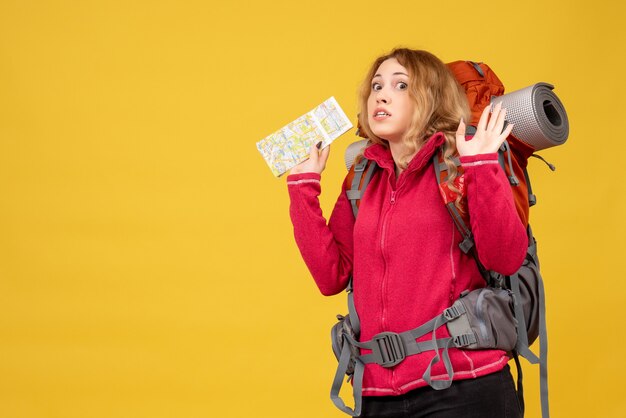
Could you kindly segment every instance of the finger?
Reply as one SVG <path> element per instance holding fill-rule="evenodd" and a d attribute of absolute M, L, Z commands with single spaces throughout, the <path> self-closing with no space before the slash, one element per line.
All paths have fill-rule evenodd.
<path fill-rule="evenodd" d="M 321 146 L 321 141 L 320 141 L 317 143 L 312 145 L 310 151 L 309 159 L 316 164 L 319 159 L 319 148 L 317 147 Z"/>
<path fill-rule="evenodd" d="M 513 129 L 514 125 L 515 124 L 511 123 L 507 125 L 507 126 L 502 134 L 502 136 L 506 139 L 511 133 Z"/>
<path fill-rule="evenodd" d="M 502 133 L 502 134 L 494 138 L 494 140 L 492 143 L 492 147 L 493 151 L 491 152 L 497 152 L 500 147 L 501 147 L 503 142 L 504 142 L 511 132 L 513 127 L 513 124 L 509 124 Z"/>
<path fill-rule="evenodd" d="M 457 151 L 459 155 L 464 155 L 465 153 L 466 140 L 465 137 L 466 130 L 466 126 L 463 119 L 460 120 L 459 126 L 456 132 L 456 145 Z"/>
<path fill-rule="evenodd" d="M 502 133 L 505 121 L 507 110 L 506 108 L 503 108 L 500 112 L 494 128 L 498 134 Z"/>
<path fill-rule="evenodd" d="M 493 108 L 493 110 L 491 114 L 487 128 L 487 130 L 492 130 L 496 127 L 498 120 L 498 118 L 501 112 L 502 106 L 502 102 L 498 102 Z M 501 127 L 498 131 L 498 135 L 501 131 Z"/>
<path fill-rule="evenodd" d="M 465 139 L 466 126 L 463 118 L 460 119 L 459 125 L 457 129 L 456 134 L 457 140 L 460 138 Z"/>
<path fill-rule="evenodd" d="M 330 150 L 330 144 L 323 149 L 322 150 L 319 155 L 319 162 L 324 168 L 325 166 L 329 156 Z"/>
<path fill-rule="evenodd" d="M 477 131 L 485 130 L 487 126 L 488 117 L 491 110 L 491 106 L 486 106 L 483 111 L 477 125 Z"/>

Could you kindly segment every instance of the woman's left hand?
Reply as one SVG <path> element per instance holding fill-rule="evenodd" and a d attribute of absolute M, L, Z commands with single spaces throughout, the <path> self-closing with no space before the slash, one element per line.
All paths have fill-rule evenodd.
<path fill-rule="evenodd" d="M 490 116 L 490 106 L 485 107 L 478 124 L 476 132 L 472 139 L 468 140 L 465 139 L 466 125 L 462 119 L 456 133 L 456 145 L 459 156 L 469 156 L 473 155 L 493 153 L 497 152 L 501 145 L 511 132 L 514 124 L 508 124 L 503 132 L 506 113 L 506 108 L 502 109 L 502 102 L 498 102 L 493 109 L 493 111 Z"/>

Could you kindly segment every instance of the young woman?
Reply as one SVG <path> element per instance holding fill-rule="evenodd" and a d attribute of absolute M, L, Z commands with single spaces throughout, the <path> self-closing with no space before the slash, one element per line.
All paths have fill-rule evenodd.
<path fill-rule="evenodd" d="M 362 197 L 356 222 L 345 192 L 349 185 L 344 184 L 327 226 L 319 205 L 320 181 L 330 150 L 312 147 L 310 158 L 293 169 L 287 179 L 291 202 L 290 211 L 296 242 L 315 281 L 323 295 L 334 295 L 346 288 L 349 278 L 353 277 L 354 301 L 361 323 L 360 341 L 367 341 L 380 332 L 388 331 L 400 333 L 420 326 L 450 306 L 464 290 L 484 287 L 484 281 L 473 258 L 459 250 L 460 235 L 443 203 L 432 163 L 433 154 L 441 152 L 452 173 L 449 185 L 461 196 L 452 183 L 456 171 L 451 158 L 458 155 L 463 167 L 467 206 L 460 208 L 468 213 L 479 259 L 487 269 L 510 275 L 521 266 L 528 242 L 525 229 L 517 214 L 509 184 L 497 160 L 497 149 L 512 130 L 511 124 L 503 131 L 506 110 L 496 106 L 491 114 L 486 108 L 472 140 L 465 140 L 465 121 L 470 119 L 466 96 L 444 63 L 428 52 L 398 48 L 375 61 L 365 79 L 360 94 L 359 123 L 372 143 L 364 152 L 365 157 L 376 162 L 379 168 Z M 450 348 L 450 359 L 454 368 L 454 378 L 450 389 L 435 391 L 421 377 L 434 356 L 433 350 L 410 356 L 389 369 L 376 364 L 366 365 L 363 381 L 362 417 L 517 417 L 521 415 L 505 352 L 498 350 L 466 350 Z M 440 361 L 431 368 L 434 380 L 448 377 Z M 447 330 L 443 326 L 437 330 L 437 337 L 447 337 Z"/>

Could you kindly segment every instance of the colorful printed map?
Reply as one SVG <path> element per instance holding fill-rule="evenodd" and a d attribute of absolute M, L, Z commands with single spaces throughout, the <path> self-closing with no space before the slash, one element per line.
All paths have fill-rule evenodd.
<path fill-rule="evenodd" d="M 307 159 L 312 145 L 322 141 L 322 149 L 328 145 L 353 126 L 335 99 L 331 97 L 311 111 L 300 117 L 257 143 L 257 148 L 269 166 L 273 174 L 278 177 L 282 175 L 294 166 Z"/>

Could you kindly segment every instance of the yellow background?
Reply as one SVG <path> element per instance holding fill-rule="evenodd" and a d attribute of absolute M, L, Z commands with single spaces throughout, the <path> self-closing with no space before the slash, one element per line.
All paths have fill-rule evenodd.
<path fill-rule="evenodd" d="M 624 103 L 624 2 L 535 1 L 491 4 L 462 1 L 221 1 L 0 1 L 0 417 L 342 417 L 327 397 L 335 365 L 328 336 L 335 314 L 346 311 L 344 295 L 326 299 L 319 294 L 293 243 L 285 181 L 274 178 L 255 148 L 256 142 L 334 94 L 354 122 L 357 87 L 372 59 L 398 45 L 430 50 L 446 61 L 469 59 L 490 63 L 510 91 L 541 81 L 551 82 L 568 110 L 571 132 L 567 145 L 541 153 L 558 168 L 554 174 L 536 159 L 529 164 L 539 205 L 532 209 L 531 220 L 538 240 L 548 299 L 552 417 L 625 417 L 625 321 L 624 255 L 626 234 Z M 322 206 L 328 215 L 344 175 L 342 152 L 354 138 L 352 130 L 335 142 L 323 181 Z M 538 417 L 538 369 L 525 364 L 528 417 Z"/>

